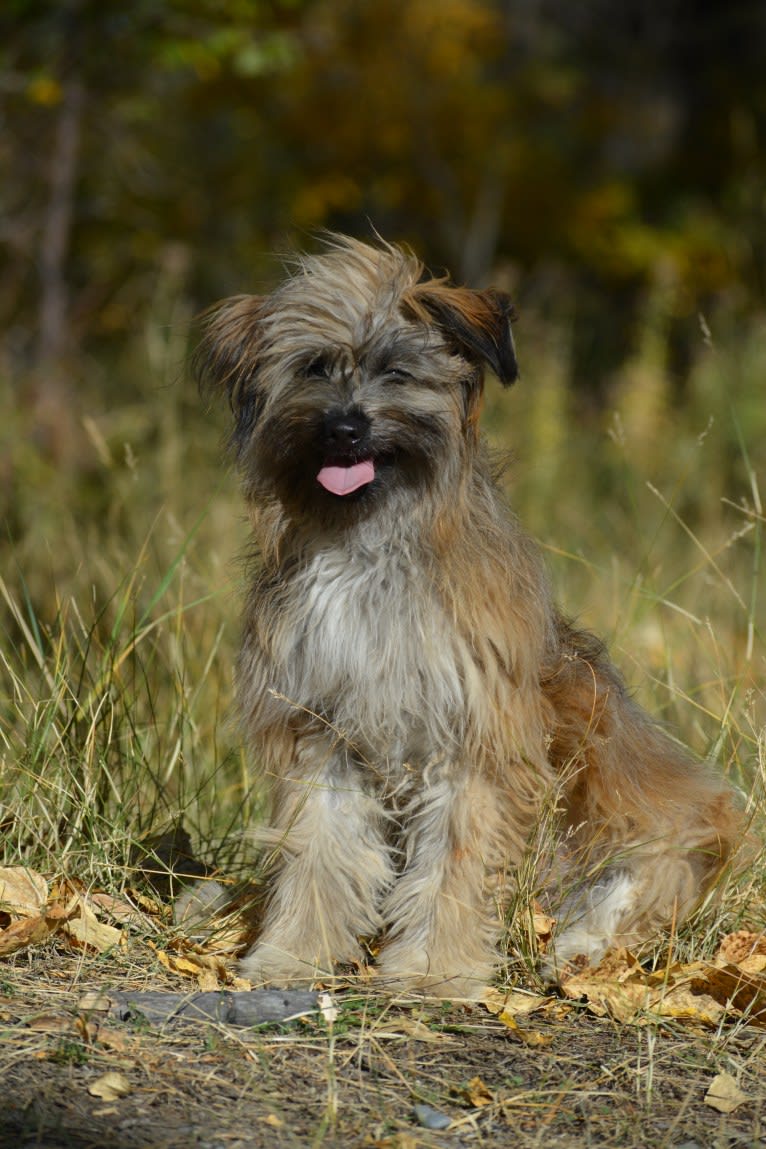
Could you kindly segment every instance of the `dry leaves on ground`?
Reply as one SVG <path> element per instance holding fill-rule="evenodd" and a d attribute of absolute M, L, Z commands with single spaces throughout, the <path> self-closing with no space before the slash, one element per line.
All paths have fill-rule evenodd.
<path fill-rule="evenodd" d="M 707 1105 L 722 1113 L 728 1114 L 732 1112 L 742 1104 L 749 1100 L 748 1096 L 740 1089 L 735 1080 L 729 1073 L 723 1072 L 714 1077 L 707 1091 L 704 1100 Z"/>
<path fill-rule="evenodd" d="M 103 919 L 111 917 L 115 922 L 147 917 L 127 901 L 102 894 L 91 893 L 80 883 L 68 878 L 50 882 L 42 874 L 24 867 L 1 867 L 0 872 L 0 957 L 8 956 L 21 949 L 44 942 L 55 934 L 74 948 L 84 948 L 100 953 L 125 943 L 124 930 Z"/>
<path fill-rule="evenodd" d="M 113 1101 L 125 1096 L 132 1092 L 132 1085 L 125 1075 L 115 1071 L 109 1071 L 91 1083 L 88 1087 L 88 1091 L 91 1095 L 106 1101 Z"/>
<path fill-rule="evenodd" d="M 600 1016 L 609 1015 L 622 1022 L 638 1022 L 658 1017 L 687 1020 L 712 1027 L 718 1026 L 723 1020 L 740 1021 L 766 1029 L 766 934 L 739 931 L 723 938 L 714 960 L 672 964 L 655 971 L 646 971 L 634 955 L 623 949 L 607 955 L 598 967 L 583 969 L 562 980 L 561 991 L 567 999 L 585 1003 L 590 1010 Z"/>

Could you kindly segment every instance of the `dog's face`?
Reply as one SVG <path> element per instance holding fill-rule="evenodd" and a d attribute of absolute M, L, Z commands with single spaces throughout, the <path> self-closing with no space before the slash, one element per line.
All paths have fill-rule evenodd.
<path fill-rule="evenodd" d="M 396 248 L 374 248 L 337 236 L 323 255 L 304 259 L 296 272 L 268 297 L 241 296 L 223 303 L 211 312 L 195 363 L 204 382 L 227 386 L 236 420 L 234 439 L 249 498 L 256 500 L 276 497 L 289 514 L 325 522 L 346 521 L 371 514 L 398 491 L 449 488 L 465 468 L 466 456 L 474 448 L 485 365 L 507 384 L 516 379 L 517 369 L 510 329 L 511 305 L 505 294 L 452 287 L 442 280 L 423 280 L 420 263 Z"/>

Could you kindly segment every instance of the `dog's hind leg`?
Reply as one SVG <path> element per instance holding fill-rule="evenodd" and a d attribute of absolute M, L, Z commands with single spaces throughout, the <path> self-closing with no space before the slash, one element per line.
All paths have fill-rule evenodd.
<path fill-rule="evenodd" d="M 290 778 L 284 775 L 276 782 L 272 824 L 268 835 L 279 853 L 262 932 L 240 965 L 242 973 L 253 981 L 279 983 L 305 981 L 332 973 L 334 963 L 353 961 L 360 956 L 358 937 L 376 935 L 382 924 L 379 904 L 392 879 L 392 865 L 384 834 L 385 816 L 380 802 L 363 787 L 360 771 L 343 754 L 316 740 L 299 752 Z"/>
<path fill-rule="evenodd" d="M 635 946 L 651 941 L 661 929 L 684 920 L 700 901 L 746 831 L 734 789 L 707 764 L 698 761 L 634 702 L 598 640 L 560 623 L 563 656 L 543 687 L 556 719 L 549 753 L 562 781 L 568 836 L 559 884 L 564 890 L 560 907 L 552 906 L 559 922 L 554 954 L 548 964 L 549 972 L 581 954 L 592 964 L 612 946 Z"/>

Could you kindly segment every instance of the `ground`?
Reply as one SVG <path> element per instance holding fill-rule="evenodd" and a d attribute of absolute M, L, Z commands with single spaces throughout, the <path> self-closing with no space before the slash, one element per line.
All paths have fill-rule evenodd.
<path fill-rule="evenodd" d="M 189 989 L 189 982 L 160 967 L 153 956 L 72 954 L 51 944 L 17 954 L 0 964 L 0 1145 L 24 1149 L 231 1149 L 314 1146 L 458 1149 L 463 1146 L 600 1146 L 690 1149 L 766 1148 L 766 1033 L 741 1023 L 715 1032 L 675 1021 L 625 1025 L 564 1003 L 522 1020 L 514 1030 L 492 1016 L 484 1006 L 415 1001 L 394 1002 L 379 993 L 337 993 L 338 1016 L 331 1022 L 319 1015 L 257 1030 L 177 1022 L 158 1027 L 99 1018 L 83 1006 L 89 990 Z M 717 1072 L 730 1074 L 747 1098 L 732 1113 L 722 1114 L 705 1102 L 706 1091 Z M 109 1071 L 119 1074 L 118 1097 L 94 1096 Z"/>

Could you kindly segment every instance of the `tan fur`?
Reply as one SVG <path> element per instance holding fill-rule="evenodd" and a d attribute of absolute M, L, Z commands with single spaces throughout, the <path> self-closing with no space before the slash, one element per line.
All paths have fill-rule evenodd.
<path fill-rule="evenodd" d="M 330 973 L 336 963 L 358 959 L 360 936 L 380 936 L 380 976 L 447 995 L 472 994 L 493 972 L 505 893 L 545 802 L 560 788 L 564 836 L 555 878 L 562 890 L 555 965 L 583 951 L 593 960 L 610 944 L 639 942 L 690 912 L 730 851 L 741 820 L 727 784 L 683 750 L 633 702 L 598 640 L 571 627 L 554 608 L 539 554 L 502 503 L 477 428 L 486 365 L 506 384 L 516 377 L 509 302 L 500 292 L 475 292 L 424 278 L 417 259 L 393 247 L 333 237 L 323 255 L 304 258 L 273 296 L 230 299 L 210 313 L 197 360 L 202 380 L 228 389 L 235 417 L 234 441 L 260 555 L 247 602 L 238 677 L 243 722 L 271 799 L 270 824 L 261 834 L 279 853 L 261 936 L 242 963 L 249 978 L 280 983 Z M 331 494 L 316 481 L 320 466 L 334 463 L 338 437 L 344 438 L 343 467 L 368 457 L 375 462 L 376 480 L 353 496 Z"/>

